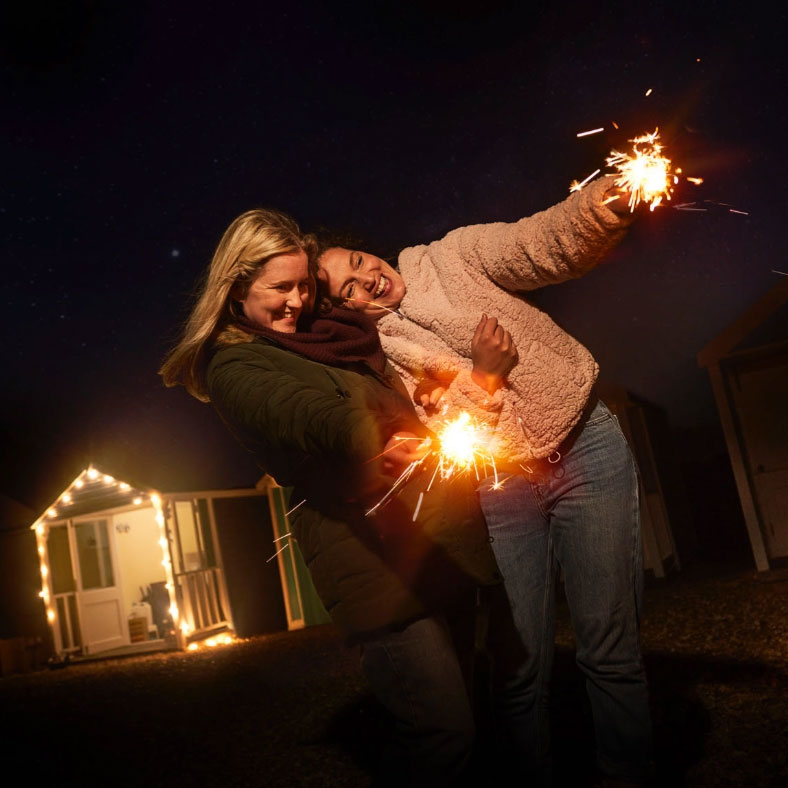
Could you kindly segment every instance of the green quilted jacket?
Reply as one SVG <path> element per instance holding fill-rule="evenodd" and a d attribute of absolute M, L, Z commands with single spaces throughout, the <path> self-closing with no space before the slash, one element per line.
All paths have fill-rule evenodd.
<path fill-rule="evenodd" d="M 324 365 L 279 347 L 263 337 L 250 342 L 217 349 L 206 370 L 210 398 L 227 427 L 280 485 L 293 488 L 291 505 L 306 501 L 291 514 L 291 526 L 323 602 L 332 619 L 350 635 L 376 632 L 440 610 L 466 588 L 497 583 L 500 579 L 471 480 L 462 477 L 427 488 L 432 468 L 421 470 L 372 516 L 364 515 L 390 488 L 392 480 L 382 474 L 380 452 L 392 433 L 406 430 L 425 437 L 429 433 L 418 420 L 402 382 L 390 366 L 381 376 L 363 363 L 349 369 Z"/>

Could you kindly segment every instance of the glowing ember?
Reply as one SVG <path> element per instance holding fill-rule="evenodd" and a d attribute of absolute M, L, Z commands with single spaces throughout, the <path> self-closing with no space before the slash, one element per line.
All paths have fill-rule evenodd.
<path fill-rule="evenodd" d="M 418 467 L 427 468 L 426 462 L 431 458 L 434 465 L 430 481 L 425 493 L 420 494 L 413 516 L 414 521 L 418 516 L 424 494 L 428 494 L 436 480 L 445 481 L 458 474 L 473 471 L 479 479 L 479 465 L 491 466 L 494 479 L 492 489 L 499 489 L 503 482 L 499 482 L 494 458 L 489 448 L 490 437 L 484 429 L 477 424 L 467 412 L 462 412 L 457 418 L 449 422 L 438 432 L 438 445 L 427 452 L 424 457 L 411 463 L 395 481 L 383 497 L 365 513 L 368 517 L 393 497 L 412 476 Z"/>
<path fill-rule="evenodd" d="M 670 160 L 662 155 L 663 146 L 659 141 L 658 128 L 653 132 L 630 140 L 633 144 L 632 153 L 623 153 L 613 150 L 606 160 L 607 165 L 616 169 L 619 174 L 614 183 L 629 192 L 629 205 L 632 212 L 641 201 L 647 203 L 652 211 L 665 199 L 669 200 L 673 189 L 673 176 Z"/>
<path fill-rule="evenodd" d="M 595 134 L 599 133 L 605 130 L 603 126 L 598 128 L 578 133 L 576 135 L 578 138 Z"/>
<path fill-rule="evenodd" d="M 449 466 L 459 470 L 465 470 L 473 464 L 477 454 L 482 449 L 479 431 L 471 421 L 470 413 L 462 412 L 459 417 L 445 426 L 439 434 L 440 448 L 440 455 Z"/>
<path fill-rule="evenodd" d="M 214 648 L 218 646 L 231 645 L 241 641 L 234 633 L 227 632 L 204 640 L 191 642 L 186 649 L 191 652 L 207 648 Z"/>
<path fill-rule="evenodd" d="M 602 171 L 598 168 L 581 182 L 573 181 L 570 185 L 570 192 L 579 191 L 582 189 L 584 185 Z"/>

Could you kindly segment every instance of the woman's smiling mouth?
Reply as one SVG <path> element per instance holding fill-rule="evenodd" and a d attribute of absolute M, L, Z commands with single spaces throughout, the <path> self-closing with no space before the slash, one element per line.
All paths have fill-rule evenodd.
<path fill-rule="evenodd" d="M 385 294 L 388 290 L 390 286 L 390 280 L 382 274 L 381 275 L 379 281 L 378 286 L 374 294 L 374 298 L 378 298 Z"/>

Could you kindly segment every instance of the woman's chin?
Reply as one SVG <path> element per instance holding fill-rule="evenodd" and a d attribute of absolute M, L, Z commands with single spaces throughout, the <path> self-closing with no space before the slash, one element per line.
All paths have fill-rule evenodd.
<path fill-rule="evenodd" d="M 295 333 L 297 329 L 297 318 L 286 318 L 279 320 L 273 321 L 272 328 L 281 333 Z"/>

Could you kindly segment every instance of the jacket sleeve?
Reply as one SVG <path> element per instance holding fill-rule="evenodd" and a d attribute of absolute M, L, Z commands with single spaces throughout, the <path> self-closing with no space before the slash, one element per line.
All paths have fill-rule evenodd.
<path fill-rule="evenodd" d="M 469 412 L 479 424 L 490 430 L 494 430 L 499 418 L 505 392 L 503 388 L 497 390 L 494 394 L 490 394 L 474 382 L 471 376 L 470 366 L 460 368 L 454 375 L 444 375 L 441 379 L 431 378 L 424 375 L 421 369 L 407 366 L 404 362 L 404 358 L 401 354 L 398 359 L 389 359 L 400 378 L 420 420 L 434 433 L 439 433 L 444 426 L 465 411 Z M 436 408 L 425 409 L 420 402 L 420 393 L 429 393 L 434 387 L 442 387 L 445 391 Z"/>
<path fill-rule="evenodd" d="M 459 262 L 474 276 L 482 276 L 511 291 L 531 290 L 581 276 L 599 263 L 622 239 L 634 216 L 629 214 L 620 216 L 603 204 L 607 190 L 613 185 L 613 176 L 603 176 L 549 209 L 512 223 L 493 223 L 463 227 L 450 232 L 441 240 L 418 249 L 428 255 L 440 278 L 450 276 Z"/>
<path fill-rule="evenodd" d="M 364 488 L 377 486 L 378 465 L 376 461 L 385 440 L 397 429 L 380 414 L 373 413 L 363 405 L 310 386 L 293 374 L 281 370 L 258 348 L 251 344 L 234 346 L 219 351 L 211 362 L 208 373 L 210 397 L 221 416 L 242 443 L 257 457 L 280 484 L 288 485 L 319 474 L 329 478 L 346 476 L 348 488 L 355 485 Z"/>

